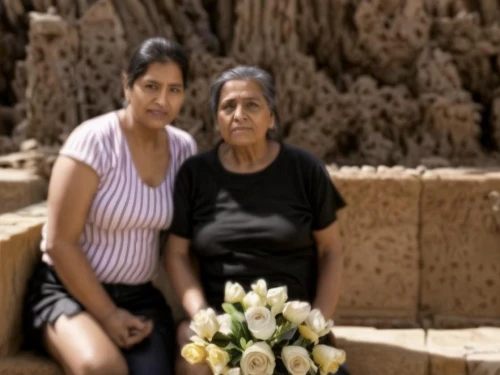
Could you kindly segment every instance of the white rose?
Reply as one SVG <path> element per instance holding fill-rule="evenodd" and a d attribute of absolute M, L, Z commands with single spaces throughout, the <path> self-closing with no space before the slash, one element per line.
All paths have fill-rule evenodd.
<path fill-rule="evenodd" d="M 217 316 L 217 320 L 218 320 L 220 326 L 219 328 L 219 332 L 228 335 L 232 333 L 231 324 L 232 324 L 231 320 L 231 316 L 228 314 L 222 314 Z"/>
<path fill-rule="evenodd" d="M 216 345 L 210 343 L 206 348 L 207 356 L 206 360 L 211 368 L 213 373 L 218 375 L 222 373 L 226 366 L 229 362 L 230 358 L 227 352 Z"/>
<path fill-rule="evenodd" d="M 254 337 L 261 340 L 266 340 L 270 338 L 274 333 L 276 329 L 276 321 L 274 317 L 268 308 L 261 306 L 253 307 L 246 310 L 245 314 L 245 318 L 248 324 L 248 328 Z"/>
<path fill-rule="evenodd" d="M 340 365 L 345 362 L 345 352 L 342 350 L 334 348 L 330 346 L 324 345 L 317 345 L 313 348 L 312 353 L 314 362 L 319 366 L 320 372 L 321 375 L 324 375 L 337 372 Z"/>
<path fill-rule="evenodd" d="M 310 304 L 306 302 L 298 301 L 292 301 L 286 303 L 283 310 L 283 315 L 287 320 L 296 325 L 302 324 L 309 315 L 311 308 Z"/>
<path fill-rule="evenodd" d="M 264 279 L 259 279 L 256 283 L 251 285 L 252 290 L 260 296 L 265 299 L 267 295 L 267 285 Z"/>
<path fill-rule="evenodd" d="M 249 291 L 251 292 L 247 293 L 243 300 L 243 305 L 245 309 L 252 307 L 261 306 L 265 306 L 266 303 L 265 298 L 261 297 L 260 295 L 253 291 Z"/>
<path fill-rule="evenodd" d="M 190 328 L 200 337 L 202 338 L 211 340 L 214 334 L 218 331 L 220 326 L 215 313 L 213 309 L 209 308 L 207 309 L 198 311 L 193 318 L 190 324 Z"/>
<path fill-rule="evenodd" d="M 242 286 L 238 283 L 233 283 L 228 281 L 225 285 L 225 290 L 224 301 L 228 303 L 233 303 L 242 302 L 242 301 L 245 296 L 245 292 Z"/>
<path fill-rule="evenodd" d="M 305 320 L 306 325 L 312 330 L 320 336 L 320 337 L 325 335 L 330 332 L 330 331 L 333 326 L 333 320 L 325 321 L 324 317 L 319 309 L 313 309 L 309 314 Z"/>
<path fill-rule="evenodd" d="M 285 346 L 282 350 L 282 359 L 285 366 L 289 373 L 293 375 L 303 375 L 307 374 L 311 366 L 311 363 L 308 352 L 305 348 L 298 346 Z"/>
<path fill-rule="evenodd" d="M 285 303 L 288 297 L 287 292 L 287 287 L 278 287 L 276 288 L 272 288 L 268 290 L 267 295 L 267 302 L 271 307 L 271 311 L 274 316 L 282 312 Z"/>
<path fill-rule="evenodd" d="M 241 371 L 239 367 L 235 367 L 237 368 L 232 368 L 227 371 L 224 375 L 241 375 Z"/>
<path fill-rule="evenodd" d="M 303 338 L 308 340 L 316 344 L 319 342 L 319 338 L 318 334 L 313 331 L 306 325 L 300 325 L 299 324 L 298 329 L 300 333 Z"/>
<path fill-rule="evenodd" d="M 275 357 L 269 345 L 265 342 L 257 342 L 245 350 L 241 359 L 240 366 L 244 375 L 272 375 L 275 367 Z"/>
<path fill-rule="evenodd" d="M 326 324 L 323 330 L 319 332 L 319 336 L 321 337 L 331 332 L 332 329 L 334 325 L 334 321 L 331 319 L 330 319 L 326 321 Z"/>
<path fill-rule="evenodd" d="M 204 346 L 201 346 L 194 343 L 190 343 L 185 345 L 184 345 L 181 351 L 181 355 L 188 363 L 192 364 L 196 364 L 204 362 L 207 356 L 207 354 Z"/>

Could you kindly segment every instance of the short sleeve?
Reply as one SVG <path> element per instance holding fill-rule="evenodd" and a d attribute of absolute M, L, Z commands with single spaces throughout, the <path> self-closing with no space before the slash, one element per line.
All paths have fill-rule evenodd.
<path fill-rule="evenodd" d="M 169 232 L 178 236 L 186 238 L 192 238 L 192 200 L 191 198 L 194 185 L 193 176 L 188 163 L 184 163 L 179 170 L 177 174 L 174 186 L 173 198 L 174 210 L 172 223 L 170 227 Z"/>
<path fill-rule="evenodd" d="M 197 153 L 197 145 L 195 139 L 187 132 L 183 130 L 176 128 L 170 125 L 167 129 L 172 140 L 174 147 L 173 149 L 175 154 L 178 161 L 178 167 L 186 160 Z"/>
<path fill-rule="evenodd" d="M 89 166 L 97 173 L 101 180 L 107 169 L 107 161 L 103 139 L 98 128 L 85 123 L 76 127 L 69 136 L 59 152 L 60 155 L 68 156 Z"/>
<path fill-rule="evenodd" d="M 313 214 L 312 230 L 320 230 L 327 227 L 337 220 L 337 211 L 346 206 L 346 204 L 343 198 L 335 186 L 326 168 L 322 163 L 318 162 L 312 167 L 311 180 L 311 188 L 309 193 Z"/>
<path fill-rule="evenodd" d="M 196 154 L 197 152 L 197 146 L 196 142 L 194 138 L 190 136 L 188 139 L 187 155 L 186 159 L 187 158 Z"/>

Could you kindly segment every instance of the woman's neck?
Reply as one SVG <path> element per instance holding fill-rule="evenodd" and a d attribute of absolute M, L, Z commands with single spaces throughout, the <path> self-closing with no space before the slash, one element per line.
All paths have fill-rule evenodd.
<path fill-rule="evenodd" d="M 119 112 L 119 116 L 121 123 L 122 128 L 129 136 L 128 138 L 135 143 L 149 146 L 150 145 L 154 146 L 155 145 L 162 141 L 161 134 L 164 134 L 164 129 L 152 129 L 145 126 L 135 121 L 132 109 L 128 107 L 123 110 Z"/>
<path fill-rule="evenodd" d="M 219 157 L 223 165 L 228 169 L 232 171 L 243 172 L 254 172 L 265 168 L 273 161 L 276 156 L 279 149 L 279 145 L 266 139 L 265 141 L 253 145 L 245 146 L 232 146 L 226 143 L 222 143 L 219 149 Z"/>

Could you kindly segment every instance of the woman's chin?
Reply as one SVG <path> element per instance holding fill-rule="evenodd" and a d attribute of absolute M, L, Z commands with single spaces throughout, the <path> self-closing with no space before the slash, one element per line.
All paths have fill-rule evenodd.
<path fill-rule="evenodd" d="M 225 140 L 229 145 L 239 147 L 250 146 L 260 142 L 259 141 L 259 140 L 254 137 L 249 135 L 250 134 L 240 134 L 232 133 L 229 139 Z"/>
<path fill-rule="evenodd" d="M 143 122 L 144 127 L 150 130 L 157 130 L 162 129 L 166 126 L 171 122 L 169 118 L 164 118 L 166 119 L 146 119 L 148 120 Z"/>

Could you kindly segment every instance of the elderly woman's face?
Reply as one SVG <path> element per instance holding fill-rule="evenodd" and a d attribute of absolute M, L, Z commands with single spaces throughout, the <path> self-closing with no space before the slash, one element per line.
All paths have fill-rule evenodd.
<path fill-rule="evenodd" d="M 252 80 L 233 80 L 225 83 L 221 90 L 217 116 L 218 123 L 220 134 L 224 141 L 231 145 L 242 146 L 254 144 L 265 140 L 267 131 L 274 125 L 274 118 L 264 97 L 259 84 Z"/>

